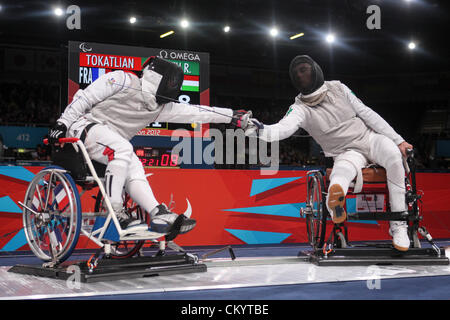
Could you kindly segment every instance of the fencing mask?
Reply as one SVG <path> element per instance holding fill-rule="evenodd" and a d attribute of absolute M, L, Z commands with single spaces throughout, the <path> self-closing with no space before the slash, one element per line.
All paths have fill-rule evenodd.
<path fill-rule="evenodd" d="M 321 87 L 324 83 L 324 78 L 323 73 L 320 67 L 313 59 L 306 55 L 298 55 L 291 61 L 289 69 L 289 74 L 293 85 L 304 95 L 308 95 L 312 93 Z"/>
<path fill-rule="evenodd" d="M 176 64 L 158 57 L 150 57 L 143 65 L 143 81 L 147 80 L 148 85 L 154 84 L 153 78 L 157 77 L 161 79 L 157 88 L 155 96 L 157 104 L 160 105 L 170 102 L 178 98 L 184 77 L 182 68 Z M 152 71 L 158 75 L 147 72 L 145 71 Z"/>

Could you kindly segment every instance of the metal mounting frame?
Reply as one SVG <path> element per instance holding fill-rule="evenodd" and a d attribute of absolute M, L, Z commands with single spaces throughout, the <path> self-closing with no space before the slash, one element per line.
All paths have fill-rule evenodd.
<path fill-rule="evenodd" d="M 191 254 L 183 253 L 160 256 L 148 257 L 137 257 L 125 259 L 99 259 L 94 269 L 88 267 L 87 261 L 68 261 L 53 267 L 46 267 L 39 265 L 15 265 L 7 271 L 16 273 L 36 276 L 64 280 L 73 279 L 83 283 L 118 280 L 122 279 L 146 277 L 184 273 L 206 272 L 207 268 L 205 264 L 198 263 L 198 258 Z"/>

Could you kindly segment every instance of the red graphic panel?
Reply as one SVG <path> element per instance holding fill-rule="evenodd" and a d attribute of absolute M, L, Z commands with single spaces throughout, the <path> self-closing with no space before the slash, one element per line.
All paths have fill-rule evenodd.
<path fill-rule="evenodd" d="M 263 213 L 250 213 L 245 211 L 256 207 L 263 208 L 280 205 L 304 203 L 306 197 L 305 170 L 280 171 L 273 175 L 261 175 L 260 170 L 216 170 L 152 168 L 145 171 L 152 174 L 148 180 L 158 201 L 168 204 L 172 198 L 175 203 L 174 212 L 181 213 L 185 211 L 187 206 L 186 198 L 190 202 L 193 212 L 191 217 L 197 220 L 197 225 L 194 230 L 177 238 L 177 243 L 182 246 L 197 245 L 223 245 L 242 244 L 246 243 L 225 229 L 256 231 L 289 234 L 282 243 L 307 243 L 305 220 L 299 216 L 284 216 L 282 212 L 273 212 L 267 210 Z M 426 226 L 434 238 L 450 238 L 450 216 L 447 199 L 450 192 L 450 173 L 417 173 L 417 188 L 423 191 L 422 206 L 424 219 L 422 225 Z M 350 241 L 391 239 L 388 233 L 388 222 L 368 223 L 354 222 L 348 223 Z M 22 213 L 6 212 L 2 211 L 0 217 L 0 250 L 12 239 L 22 227 Z M 18 207 L 18 201 L 23 201 L 28 182 L 0 175 L 1 190 L 0 198 L 9 197 Z M 255 181 L 281 178 L 297 178 L 292 181 L 251 196 L 252 186 Z M 93 211 L 95 202 L 93 198 L 97 193 L 97 188 L 83 193 L 82 200 L 83 211 Z M 94 248 L 93 243 L 81 236 L 77 248 Z M 24 167 L 33 173 L 37 173 L 42 167 Z M 241 212 L 228 210 L 242 208 Z M 29 249 L 26 245 L 19 249 Z"/>

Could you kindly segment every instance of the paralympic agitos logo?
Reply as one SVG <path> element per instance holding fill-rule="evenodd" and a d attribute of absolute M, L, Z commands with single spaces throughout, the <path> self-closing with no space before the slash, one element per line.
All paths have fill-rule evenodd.
<path fill-rule="evenodd" d="M 88 52 L 92 51 L 92 48 L 88 46 L 84 41 L 83 44 L 82 42 L 79 46 L 79 49 L 83 51 L 84 52 Z"/>

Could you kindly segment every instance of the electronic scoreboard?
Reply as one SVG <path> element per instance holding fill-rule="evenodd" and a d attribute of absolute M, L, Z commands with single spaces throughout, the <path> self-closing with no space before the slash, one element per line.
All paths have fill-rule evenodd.
<path fill-rule="evenodd" d="M 150 56 L 157 56 L 171 61 L 181 66 L 184 74 L 184 79 L 178 101 L 193 104 L 209 105 L 209 53 L 178 50 L 116 45 L 87 42 L 81 42 L 69 41 L 68 63 L 67 104 L 69 104 L 77 90 L 85 88 L 103 74 L 117 70 L 121 70 L 138 73 L 142 70 L 142 65 Z M 188 133 L 191 138 L 202 137 L 208 128 L 208 124 L 189 123 L 185 124 L 155 122 L 142 129 L 131 141 L 135 151 L 145 167 L 178 167 L 178 155 L 171 155 L 171 149 L 174 144 L 170 137 L 176 134 L 175 129 L 184 129 L 183 137 Z"/>

